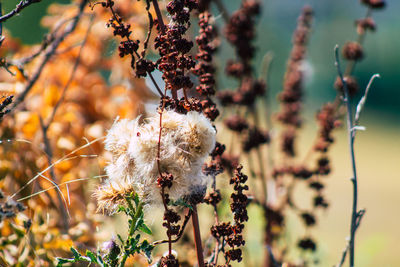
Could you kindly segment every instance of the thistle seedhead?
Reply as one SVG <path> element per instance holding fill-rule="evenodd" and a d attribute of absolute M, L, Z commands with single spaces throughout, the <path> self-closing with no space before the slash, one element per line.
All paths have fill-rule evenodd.
<path fill-rule="evenodd" d="M 172 185 L 165 188 L 172 201 L 187 195 L 191 195 L 198 192 L 193 192 L 193 188 L 204 188 L 208 181 L 207 177 L 202 171 L 202 167 L 206 159 L 215 146 L 215 136 L 216 132 L 211 123 L 205 116 L 197 112 L 191 111 L 184 115 L 170 110 L 166 110 L 149 118 L 141 125 L 138 119 L 131 121 L 125 119 L 116 121 L 108 133 L 105 143 L 106 150 L 110 151 L 113 155 L 113 159 L 105 169 L 109 178 L 108 185 L 101 187 L 97 193 L 100 209 L 114 207 L 113 201 L 119 199 L 111 197 L 116 187 L 123 192 L 122 186 L 132 187 L 146 204 L 161 204 L 162 202 L 157 181 L 161 172 L 170 174 L 174 177 Z"/>

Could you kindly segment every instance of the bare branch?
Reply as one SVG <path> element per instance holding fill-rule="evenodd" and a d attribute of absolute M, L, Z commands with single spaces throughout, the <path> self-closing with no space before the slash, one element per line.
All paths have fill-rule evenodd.
<path fill-rule="evenodd" d="M 355 234 L 358 227 L 361 219 L 365 211 L 363 212 L 358 211 L 357 206 L 358 197 L 357 178 L 357 172 L 355 158 L 354 145 L 354 141 L 355 137 L 353 129 L 354 125 L 348 87 L 341 70 L 338 50 L 340 46 L 336 45 L 334 50 L 335 52 L 335 65 L 337 69 L 338 74 L 343 85 L 344 91 L 344 98 L 343 100 L 345 103 L 347 111 L 347 126 L 350 152 L 353 177 L 351 180 L 353 184 L 353 201 L 351 217 L 349 248 L 350 267 L 354 267 L 355 255 L 354 256 L 355 240 Z M 344 261 L 343 257 L 347 256 L 344 253 L 342 260 Z"/>
<path fill-rule="evenodd" d="M 88 0 L 82 0 L 82 1 L 79 7 L 79 11 L 77 15 L 67 27 L 63 33 L 63 34 L 58 37 L 48 48 L 41 63 L 32 76 L 25 87 L 24 91 L 20 94 L 14 103 L 13 108 L 20 104 L 25 98 L 41 75 L 43 69 L 48 62 L 55 53 L 56 50 L 60 44 L 68 35 L 74 31 L 83 13 L 84 8 Z"/>
<path fill-rule="evenodd" d="M 15 9 L 14 9 L 8 13 L 0 17 L 0 23 L 5 21 L 21 12 L 23 9 L 34 3 L 38 3 L 42 1 L 40 0 L 21 0 L 17 5 Z"/>
<path fill-rule="evenodd" d="M 92 24 L 90 22 L 90 24 L 87 30 L 83 41 L 80 48 L 78 55 L 76 59 L 70 76 L 62 91 L 61 97 L 60 98 L 54 107 L 54 108 L 50 117 L 45 127 L 47 129 L 50 125 L 53 120 L 58 108 L 61 104 L 65 97 L 66 92 L 71 83 L 72 82 L 75 75 L 77 69 L 80 63 L 80 61 L 83 49 L 86 43 Z M 92 15 L 91 20 L 92 23 L 94 17 Z"/>

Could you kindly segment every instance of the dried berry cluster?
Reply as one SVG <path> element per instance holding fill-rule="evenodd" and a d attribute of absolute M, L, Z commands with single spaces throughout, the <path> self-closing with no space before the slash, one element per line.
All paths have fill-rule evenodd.
<path fill-rule="evenodd" d="M 164 220 L 163 226 L 167 228 L 167 234 L 170 239 L 172 236 L 176 236 L 179 234 L 180 226 L 176 224 L 180 221 L 181 217 L 174 211 L 167 206 L 170 202 L 169 195 L 165 193 L 165 189 L 167 188 L 171 188 L 173 184 L 173 178 L 172 174 L 163 172 L 159 177 L 158 176 L 157 183 L 161 190 L 161 193 L 165 210 L 164 216 L 163 220 Z"/>
<path fill-rule="evenodd" d="M 225 91 L 217 93 L 222 106 L 226 106 L 234 104 L 251 107 L 253 106 L 257 97 L 265 94 L 265 84 L 262 80 L 257 80 L 252 77 L 252 71 L 251 60 L 256 52 L 252 42 L 255 36 L 255 19 L 260 12 L 260 3 L 252 0 L 246 0 L 242 2 L 241 8 L 232 15 L 225 29 L 227 39 L 234 47 L 238 57 L 236 61 L 231 60 L 227 62 L 226 71 L 227 75 L 234 77 L 240 80 L 240 85 L 237 91 Z"/>
<path fill-rule="evenodd" d="M 331 103 L 326 103 L 322 108 L 317 114 L 316 118 L 319 126 L 318 134 L 319 133 L 317 142 L 315 145 L 314 149 L 321 152 L 326 153 L 331 145 L 334 141 L 332 134 L 333 130 L 341 126 L 340 118 L 335 106 Z"/>
<path fill-rule="evenodd" d="M 238 115 L 234 115 L 227 118 L 224 122 L 228 129 L 232 130 L 234 132 L 241 134 L 242 142 L 242 147 L 244 152 L 248 152 L 253 149 L 258 147 L 263 144 L 269 143 L 270 139 L 269 132 L 261 129 L 256 126 L 250 126 L 246 119 Z"/>
<path fill-rule="evenodd" d="M 376 29 L 376 24 L 373 18 L 371 17 L 367 17 L 358 20 L 357 19 L 355 23 L 357 27 L 357 33 L 360 35 L 364 34 L 367 30 L 371 31 L 375 31 Z"/>
<path fill-rule="evenodd" d="M 239 59 L 237 62 L 231 61 L 228 64 L 226 70 L 227 74 L 237 77 L 247 76 L 251 74 L 252 68 L 250 62 L 254 55 L 255 51 L 254 45 L 250 42 L 255 38 L 255 25 L 254 21 L 256 17 L 260 12 L 260 6 L 259 2 L 252 0 L 244 0 L 242 4 L 241 8 L 232 15 L 226 27 L 225 31 L 227 39 L 235 48 Z"/>
<path fill-rule="evenodd" d="M 239 88 L 235 91 L 224 91 L 218 93 L 218 97 L 222 106 L 239 105 L 247 108 L 252 112 L 257 98 L 264 95 L 266 85 L 263 80 L 258 80 L 253 77 L 252 71 L 251 60 L 254 55 L 255 49 L 252 43 L 255 36 L 255 18 L 260 12 L 260 3 L 256 1 L 247 0 L 242 2 L 240 9 L 235 12 L 231 17 L 225 29 L 227 39 L 234 47 L 238 57 L 236 61 L 228 61 L 226 68 L 226 73 L 231 76 L 237 78 L 240 82 Z M 225 125 L 231 130 L 241 135 L 242 143 L 242 149 L 246 152 L 258 147 L 262 144 L 268 143 L 270 140 L 269 132 L 260 129 L 257 125 L 251 126 L 246 119 L 238 115 L 234 115 L 225 119 Z"/>
<path fill-rule="evenodd" d="M 168 256 L 161 258 L 161 266 L 171 267 L 175 266 L 179 266 L 179 262 L 171 253 L 171 242 L 172 236 L 178 236 L 180 229 L 180 225 L 176 223 L 180 222 L 181 216 L 167 206 L 170 202 L 169 195 L 165 193 L 165 188 L 171 188 L 173 184 L 173 176 L 169 173 L 164 172 L 159 175 L 157 180 L 157 184 L 161 190 L 161 194 L 165 211 L 164 212 L 164 218 L 163 216 L 164 223 L 162 224 L 167 230 L 166 232 L 168 237 L 169 247 L 169 251 Z"/>
<path fill-rule="evenodd" d="M 163 256 L 161 259 L 159 265 L 161 267 L 179 267 L 180 265 L 178 259 L 176 259 L 174 255 L 170 254 L 171 255 Z"/>
<path fill-rule="evenodd" d="M 158 69 L 163 73 L 162 77 L 165 82 L 165 86 L 166 90 L 171 90 L 174 96 L 176 96 L 176 92 L 182 88 L 185 95 L 187 90 L 192 88 L 193 84 L 189 76 L 189 71 L 195 66 L 195 62 L 191 55 L 187 55 L 193 46 L 193 42 L 185 38 L 184 36 L 190 25 L 190 11 L 196 8 L 196 1 L 192 0 L 172 0 L 167 5 L 167 11 L 171 16 L 171 20 L 168 25 L 164 25 L 160 18 L 157 21 L 158 35 L 155 40 L 155 48 L 159 50 L 160 58 L 156 64 Z"/>
<path fill-rule="evenodd" d="M 200 27 L 199 34 L 196 38 L 196 42 L 198 46 L 198 52 L 196 58 L 198 61 L 193 71 L 199 78 L 200 83 L 196 88 L 197 92 L 201 95 L 206 96 L 215 94 L 215 81 L 214 76 L 215 72 L 215 68 L 212 63 L 212 56 L 216 49 L 215 44 L 213 41 L 216 36 L 216 32 L 214 26 L 210 23 L 211 15 L 207 11 L 199 14 L 199 23 L 198 23 Z"/>
<path fill-rule="evenodd" d="M 114 0 L 108 0 L 105 2 L 98 2 L 105 8 L 111 9 L 112 16 L 107 23 L 107 27 L 113 28 L 113 35 L 118 36 L 122 39 L 126 39 L 123 41 L 121 41 L 118 47 L 119 55 L 121 58 L 127 55 L 131 55 L 131 66 L 135 71 L 137 77 L 146 77 L 147 73 L 151 73 L 155 68 L 155 64 L 151 61 L 144 58 L 145 52 L 144 50 L 141 57 L 138 52 L 140 40 L 131 40 L 131 33 L 132 35 L 131 26 L 129 23 L 125 23 L 118 15 L 114 9 Z M 150 25 L 153 24 L 151 20 Z"/>
<path fill-rule="evenodd" d="M 196 42 L 198 46 L 198 51 L 196 58 L 198 61 L 192 72 L 199 77 L 199 84 L 196 88 L 196 91 L 204 98 L 201 102 L 203 112 L 210 120 L 214 121 L 218 117 L 219 113 L 215 103 L 209 97 L 215 94 L 215 68 L 212 62 L 212 56 L 216 49 L 216 31 L 214 27 L 210 22 L 211 16 L 207 11 L 199 14 L 199 25 L 200 27 L 199 34 L 196 38 Z"/>
<path fill-rule="evenodd" d="M 203 172 L 208 175 L 216 176 L 224 171 L 224 164 L 223 157 L 225 150 L 225 145 L 221 144 L 222 143 L 217 142 L 214 149 L 211 154 L 212 160 L 212 161 L 206 164 L 203 168 Z"/>
<path fill-rule="evenodd" d="M 248 221 L 247 207 L 248 201 L 248 197 L 242 191 L 248 190 L 248 186 L 245 184 L 248 178 L 248 177 L 241 172 L 243 166 L 238 166 L 234 172 L 234 176 L 230 179 L 230 184 L 233 184 L 234 191 L 231 195 L 232 202 L 231 205 L 231 210 L 234 216 L 234 224 L 222 222 L 211 227 L 211 231 L 212 235 L 217 239 L 223 238 L 226 242 L 231 248 L 231 249 L 225 252 L 225 256 L 227 259 L 227 263 L 229 267 L 230 261 L 236 261 L 240 262 L 242 259 L 242 252 L 240 247 L 244 245 L 245 241 L 243 237 L 244 222 Z"/>
<path fill-rule="evenodd" d="M 301 119 L 299 115 L 301 107 L 301 102 L 303 95 L 303 76 L 302 65 L 305 58 L 306 50 L 306 45 L 308 41 L 313 14 L 311 7 L 305 7 L 302 12 L 302 13 L 298 19 L 298 24 L 293 36 L 293 46 L 289 60 L 287 64 L 287 68 L 284 80 L 283 89 L 282 93 L 278 96 L 281 103 L 281 110 L 277 117 L 283 124 L 297 128 L 301 126 Z M 293 156 L 291 152 L 286 155 Z"/>

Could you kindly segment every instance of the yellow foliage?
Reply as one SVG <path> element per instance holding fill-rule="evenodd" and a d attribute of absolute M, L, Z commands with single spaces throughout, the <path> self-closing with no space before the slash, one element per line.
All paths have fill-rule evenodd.
<path fill-rule="evenodd" d="M 93 10 L 87 7 L 84 15 L 74 31 L 61 43 L 56 52 L 43 69 L 39 78 L 24 100 L 17 108 L 12 116 L 5 116 L 0 129 L 0 139 L 12 139 L 11 145 L 0 147 L 0 188 L 9 196 L 21 189 L 14 198 L 32 197 L 23 203 L 27 206 L 24 219 L 19 219 L 15 222 L 22 230 L 29 217 L 32 225 L 24 238 L 15 243 L 30 242 L 28 256 L 22 258 L 22 266 L 52 266 L 52 260 L 57 256 L 66 255 L 70 247 L 79 244 L 87 248 L 96 249 L 96 245 L 106 240 L 100 235 L 95 235 L 96 227 L 105 217 L 94 214 L 94 207 L 88 212 L 91 202 L 93 182 L 79 181 L 68 184 L 68 193 L 65 185 L 60 187 L 66 202 L 71 201 L 71 205 L 67 205 L 71 218 L 63 218 L 64 201 L 55 189 L 44 191 L 54 186 L 41 175 L 59 184 L 63 182 L 105 174 L 103 169 L 107 161 L 105 157 L 101 140 L 117 116 L 132 118 L 136 116 L 144 100 L 155 98 L 142 80 L 133 79 L 129 58 L 121 59 L 115 51 L 110 54 L 109 45 L 115 41 L 111 30 L 105 27 L 105 23 L 110 17 L 110 13 L 100 7 Z M 12 65 L 10 69 L 17 76 L 12 76 L 7 73 L 0 73 L 0 78 L 4 86 L 0 89 L 17 95 L 24 91 L 28 82 L 24 76 L 30 79 L 43 59 L 43 52 L 23 66 L 24 73 Z M 144 1 L 119 0 L 116 4 L 127 21 L 135 28 L 135 38 L 144 40 L 147 29 L 147 16 Z M 62 25 L 57 34 L 63 31 L 77 11 L 77 4 L 68 5 L 51 4 L 42 22 L 52 32 L 62 20 L 68 21 Z M 40 45 L 30 46 L 21 45 L 8 34 L 4 46 L 10 49 L 1 51 L 1 56 L 17 60 L 28 57 L 40 49 Z M 14 236 L 13 227 L 5 223 L 0 228 L 1 238 Z M 49 142 L 45 142 L 43 130 L 40 123 L 40 117 L 47 128 L 46 135 Z M 72 77 L 60 105 L 54 110 L 62 95 L 64 88 Z M 95 139 L 98 141 L 74 153 L 68 154 Z M 80 65 L 74 70 L 75 62 L 80 54 Z M 0 264 L 5 252 L 0 249 Z M 18 257 L 14 255 L 10 261 L 17 262 Z M 82 42 L 87 35 L 86 42 L 82 49 Z M 68 159 L 59 161 L 63 156 Z M 70 235 L 61 235 L 66 231 Z M 66 221 L 68 228 L 64 229 Z"/>
<path fill-rule="evenodd" d="M 39 118 L 36 114 L 28 112 L 21 112 L 17 114 L 17 122 L 22 124 L 22 129 L 21 127 L 22 133 L 23 133 L 25 138 L 30 139 L 32 139 L 34 135 L 38 132 L 40 125 Z"/>
<path fill-rule="evenodd" d="M 44 100 L 45 104 L 51 106 L 55 106 L 59 99 L 61 95 L 61 92 L 60 92 L 62 88 L 58 88 L 58 86 L 51 84 L 44 92 Z"/>

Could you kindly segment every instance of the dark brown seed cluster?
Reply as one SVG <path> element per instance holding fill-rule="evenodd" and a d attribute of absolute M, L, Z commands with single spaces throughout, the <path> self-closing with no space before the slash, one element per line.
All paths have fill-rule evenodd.
<path fill-rule="evenodd" d="M 295 178 L 306 180 L 312 177 L 314 173 L 310 170 L 304 166 L 296 166 L 291 168 L 291 172 Z"/>
<path fill-rule="evenodd" d="M 361 2 L 371 8 L 376 9 L 380 9 L 385 7 L 386 5 L 386 1 L 384 0 L 361 0 Z"/>
<path fill-rule="evenodd" d="M 10 112 L 10 110 L 6 108 L 12 103 L 13 96 L 9 96 L 5 98 L 4 99 L 0 104 L 0 122 L 6 114 Z"/>
<path fill-rule="evenodd" d="M 228 76 L 232 76 L 240 81 L 240 84 L 236 91 L 224 91 L 217 94 L 218 97 L 222 106 L 226 106 L 235 104 L 238 105 L 250 107 L 254 106 L 257 97 L 264 95 L 266 86 L 264 81 L 255 79 L 252 75 L 251 59 L 255 56 L 255 49 L 252 42 L 255 37 L 255 20 L 261 10 L 259 1 L 249 0 L 243 0 L 240 9 L 233 13 L 225 29 L 225 34 L 228 41 L 234 46 L 237 55 L 237 59 L 228 61 L 225 70 Z"/>
<path fill-rule="evenodd" d="M 304 238 L 299 241 L 298 244 L 299 247 L 304 250 L 308 250 L 315 251 L 316 249 L 316 243 L 311 238 L 307 237 L 308 238 Z"/>
<path fill-rule="evenodd" d="M 193 46 L 193 42 L 185 38 L 184 36 L 190 24 L 190 11 L 196 7 L 196 1 L 192 0 L 172 0 L 167 5 L 167 11 L 171 16 L 171 20 L 169 24 L 165 25 L 157 21 L 158 35 L 155 40 L 155 48 L 159 50 L 160 58 L 156 64 L 158 69 L 163 73 L 162 77 L 165 82 L 166 89 L 175 92 L 181 89 L 185 90 L 192 88 L 193 84 L 189 76 L 189 71 L 195 66 L 195 62 L 191 55 L 187 54 Z"/>
<path fill-rule="evenodd" d="M 165 173 L 161 173 L 157 180 L 157 185 L 161 188 L 171 188 L 172 186 L 173 179 L 173 175 L 169 173 L 163 172 Z"/>
<path fill-rule="evenodd" d="M 247 176 L 242 173 L 242 166 L 238 166 L 235 171 L 233 176 L 230 181 L 230 184 L 233 184 L 234 191 L 231 195 L 232 202 L 231 205 L 231 211 L 233 212 L 234 216 L 233 237 L 232 235 L 226 240 L 228 244 L 232 249 L 227 251 L 224 255 L 231 260 L 240 262 L 242 259 L 242 253 L 239 247 L 245 244 L 243 237 L 242 232 L 244 228 L 244 222 L 248 221 L 247 206 L 248 202 L 248 198 L 242 191 L 248 190 L 248 186 L 245 184 L 248 178 Z"/>
<path fill-rule="evenodd" d="M 224 125 L 225 123 L 226 127 L 232 131 L 240 133 L 249 128 L 249 126 L 246 119 L 238 115 L 232 115 L 224 120 Z"/>
<path fill-rule="evenodd" d="M 239 164 L 239 158 L 236 156 L 231 154 L 227 154 L 225 151 L 225 145 L 221 144 L 222 143 L 217 142 L 215 147 L 212 153 L 211 154 L 212 160 L 203 167 L 203 172 L 207 175 L 215 176 L 221 173 L 225 170 L 232 174 L 234 170 Z"/>
<path fill-rule="evenodd" d="M 226 266 L 230 266 L 230 261 L 236 261 L 240 262 L 242 259 L 242 252 L 240 247 L 244 245 L 245 241 L 243 237 L 244 222 L 248 220 L 247 208 L 248 200 L 247 196 L 242 191 L 248 190 L 248 186 L 245 184 L 248 178 L 248 177 L 241 172 L 243 166 L 238 166 L 234 172 L 234 176 L 230 179 L 230 184 L 233 184 L 234 191 L 231 195 L 232 202 L 231 205 L 231 210 L 234 216 L 234 224 L 223 222 L 216 224 L 211 227 L 211 232 L 214 237 L 218 240 L 223 239 L 229 245 L 231 249 L 225 252 L 225 258 L 227 259 Z"/>
<path fill-rule="evenodd" d="M 315 146 L 314 150 L 326 153 L 331 145 L 334 141 L 332 134 L 333 130 L 341 126 L 341 122 L 338 113 L 334 104 L 332 103 L 326 103 L 322 108 L 317 114 L 317 122 L 319 126 L 319 137 Z"/>
<path fill-rule="evenodd" d="M 247 175 L 243 174 L 242 171 L 243 166 L 238 166 L 235 171 L 233 176 L 230 181 L 230 184 L 233 184 L 233 188 L 235 192 L 231 194 L 232 201 L 231 205 L 231 209 L 234 214 L 234 219 L 236 224 L 241 224 L 248 220 L 247 211 L 247 204 L 248 197 L 242 192 L 248 190 L 248 186 L 245 184 L 248 178 Z"/>
<path fill-rule="evenodd" d="M 214 78 L 215 68 L 212 63 L 212 58 L 213 54 L 216 50 L 215 40 L 216 32 L 214 26 L 210 22 L 211 16 L 207 11 L 199 14 L 199 28 L 200 26 L 199 34 L 196 38 L 196 42 L 198 46 L 198 52 L 196 58 L 198 61 L 193 71 L 193 73 L 199 76 L 199 80 L 200 84 L 196 88 L 197 92 L 201 95 L 207 96 L 215 94 L 215 80 Z"/>
<path fill-rule="evenodd" d="M 193 98 L 187 98 L 175 99 L 168 96 L 163 96 L 165 97 L 162 97 L 160 102 L 160 106 L 164 106 L 164 108 L 176 111 L 178 113 L 183 114 L 187 114 L 187 112 L 192 111 L 202 112 L 202 107 L 201 102 L 199 99 Z"/>
<path fill-rule="evenodd" d="M 222 91 L 217 94 L 218 99 L 219 99 L 222 106 L 228 106 L 233 104 L 251 107 L 253 106 L 257 98 L 265 94 L 265 83 L 261 80 L 254 80 L 249 77 L 244 77 L 240 86 L 237 91 Z"/>
<path fill-rule="evenodd" d="M 160 188 L 161 190 L 161 194 L 165 210 L 163 219 L 164 221 L 163 225 L 166 229 L 167 227 L 167 234 L 169 238 L 170 238 L 179 234 L 180 229 L 180 225 L 176 224 L 180 221 L 181 218 L 182 217 L 173 210 L 168 207 L 168 205 L 170 202 L 169 195 L 165 193 L 165 189 L 170 188 L 172 187 L 173 183 L 173 175 L 169 173 L 164 172 L 162 173 L 161 173 L 157 179 L 157 184 Z"/>
<path fill-rule="evenodd" d="M 366 18 L 360 19 L 355 21 L 357 28 L 357 33 L 361 35 L 365 33 L 367 30 L 374 31 L 376 30 L 376 24 L 373 18 L 372 17 L 368 17 Z"/>
<path fill-rule="evenodd" d="M 255 126 L 249 126 L 247 120 L 242 117 L 238 115 L 234 115 L 227 118 L 224 122 L 228 129 L 237 133 L 241 134 L 243 150 L 246 152 L 248 152 L 254 148 L 256 148 L 263 144 L 270 142 L 270 137 L 268 131 L 262 130 Z"/>
<path fill-rule="evenodd" d="M 296 132 L 294 129 L 290 128 L 286 130 L 285 131 L 282 135 L 281 147 L 283 154 L 284 152 L 287 156 L 294 157 L 296 153 L 295 152 L 295 144 Z"/>
<path fill-rule="evenodd" d="M 212 160 L 206 164 L 203 168 L 203 172 L 207 175 L 210 175 L 214 177 L 223 172 L 224 171 L 223 160 L 223 155 L 225 151 L 225 145 L 222 144 L 218 142 L 217 141 L 214 149 L 211 153 Z"/>
<path fill-rule="evenodd" d="M 315 172 L 320 175 L 327 175 L 329 174 L 331 170 L 330 163 L 329 159 L 325 156 L 321 156 L 317 161 L 317 168 Z"/>
<path fill-rule="evenodd" d="M 344 58 L 348 60 L 360 61 L 364 56 L 364 54 L 362 46 L 357 42 L 347 42 L 343 47 L 342 53 Z"/>
<path fill-rule="evenodd" d="M 302 13 L 298 19 L 297 27 L 293 35 L 292 41 L 293 45 L 290 58 L 287 64 L 287 68 L 284 80 L 283 90 L 278 99 L 281 101 L 281 110 L 277 116 L 278 120 L 282 122 L 283 124 L 297 128 L 301 126 L 301 119 L 299 115 L 301 108 L 301 103 L 303 95 L 303 75 L 302 66 L 306 53 L 306 46 L 309 38 L 311 25 L 313 16 L 313 10 L 309 7 L 305 7 L 302 12 Z"/>
<path fill-rule="evenodd" d="M 178 259 L 176 259 L 174 255 L 170 254 L 170 255 L 165 256 L 161 258 L 159 266 L 162 267 L 179 267 L 180 265 Z"/>
<path fill-rule="evenodd" d="M 265 205 L 264 207 L 263 205 L 264 217 L 267 219 L 265 227 L 265 240 L 266 244 L 271 244 L 273 240 L 276 240 L 279 236 L 284 225 L 284 217 L 282 213 L 282 210 L 274 210 L 269 207 Z"/>
<path fill-rule="evenodd" d="M 211 22 L 211 15 L 205 10 L 204 12 L 199 14 L 199 34 L 196 38 L 196 43 L 198 47 L 198 51 L 196 58 L 198 61 L 192 72 L 199 77 L 199 84 L 196 88 L 196 90 L 203 99 L 201 102 L 204 115 L 213 121 L 220 115 L 215 103 L 209 98 L 215 94 L 215 68 L 212 62 L 213 56 L 217 46 L 216 39 L 217 33 L 214 26 Z"/>
<path fill-rule="evenodd" d="M 126 40 L 121 41 L 118 47 L 119 55 L 121 58 L 130 54 L 131 58 L 131 68 L 135 70 L 136 77 L 143 77 L 147 76 L 147 73 L 151 73 L 155 68 L 155 64 L 151 61 L 144 58 L 145 51 L 142 52 L 142 56 L 140 56 L 138 52 L 140 40 L 131 40 L 131 35 L 132 33 L 130 24 L 124 22 L 114 9 L 114 1 L 110 0 L 105 1 L 107 2 L 98 2 L 105 8 L 111 9 L 112 16 L 107 23 L 107 27 L 113 28 L 113 35 L 118 36 L 122 39 Z M 152 25 L 152 20 L 150 24 Z"/>
<path fill-rule="evenodd" d="M 350 97 L 354 96 L 358 92 L 359 88 L 357 80 L 354 77 L 350 76 L 346 76 L 343 78 L 347 86 L 348 92 Z M 340 77 L 337 77 L 336 82 L 335 80 L 334 86 L 343 96 L 344 94 L 344 90 L 343 83 Z"/>
<path fill-rule="evenodd" d="M 314 197 L 313 202 L 314 207 L 318 207 L 327 208 L 329 205 L 327 201 L 326 201 L 322 195 L 317 195 L 319 196 Z"/>
<path fill-rule="evenodd" d="M 301 218 L 302 218 L 305 225 L 310 226 L 314 226 L 316 224 L 316 220 L 314 215 L 310 213 L 306 212 L 302 212 L 304 213 L 301 213 Z"/>
<path fill-rule="evenodd" d="M 268 131 L 266 131 L 262 130 L 255 126 L 252 126 L 246 131 L 242 142 L 243 142 L 243 150 L 244 152 L 248 152 L 253 149 L 258 147 L 263 144 L 269 143 L 270 141 L 270 136 Z"/>
<path fill-rule="evenodd" d="M 240 60 L 235 62 L 231 60 L 228 64 L 226 70 L 227 74 L 237 77 L 248 76 L 251 72 L 250 60 L 254 56 L 255 50 L 254 46 L 251 42 L 255 36 L 255 25 L 254 21 L 256 17 L 260 12 L 260 6 L 259 2 L 252 0 L 244 0 L 240 9 L 233 13 L 226 27 L 225 32 L 228 41 L 234 45 L 237 54 Z"/>

